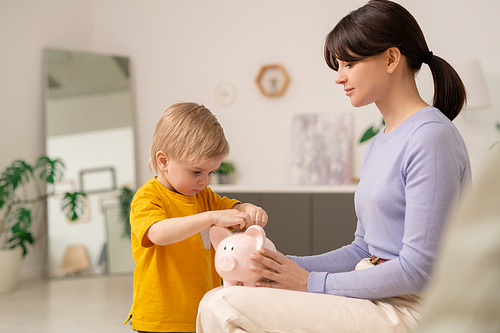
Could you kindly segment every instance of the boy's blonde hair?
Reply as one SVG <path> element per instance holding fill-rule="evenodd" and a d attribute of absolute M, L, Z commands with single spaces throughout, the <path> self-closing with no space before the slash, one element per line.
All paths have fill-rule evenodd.
<path fill-rule="evenodd" d="M 158 167 L 156 159 L 156 155 L 158 151 L 162 151 L 171 159 L 186 162 L 192 164 L 202 163 L 204 161 L 211 158 L 226 157 L 229 153 L 229 145 L 225 137 L 224 132 L 221 126 L 214 115 L 205 106 L 194 103 L 188 103 L 184 102 L 174 104 L 167 109 L 164 113 L 156 126 L 151 145 L 149 164 L 149 171 L 158 173 Z"/>

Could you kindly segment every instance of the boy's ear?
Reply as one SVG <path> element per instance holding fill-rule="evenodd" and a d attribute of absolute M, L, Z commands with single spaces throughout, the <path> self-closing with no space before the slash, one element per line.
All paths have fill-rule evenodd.
<path fill-rule="evenodd" d="M 163 171 L 163 172 L 167 171 L 168 164 L 169 160 L 168 156 L 162 151 L 158 151 L 156 154 L 156 159 L 159 170 Z"/>

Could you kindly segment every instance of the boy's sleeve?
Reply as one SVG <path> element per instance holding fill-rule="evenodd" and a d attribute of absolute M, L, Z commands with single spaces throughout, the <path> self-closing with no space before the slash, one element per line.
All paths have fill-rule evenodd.
<path fill-rule="evenodd" d="M 130 222 L 131 224 L 132 235 L 136 237 L 141 246 L 150 247 L 155 244 L 149 240 L 145 234 L 152 224 L 165 219 L 168 218 L 165 207 L 161 206 L 160 199 L 150 193 L 138 192 L 134 198 L 131 204 Z"/>
<path fill-rule="evenodd" d="M 226 197 L 222 197 L 218 194 L 214 192 L 213 192 L 211 188 L 208 187 L 206 188 L 207 192 L 207 197 L 210 211 L 211 210 L 220 210 L 231 209 L 234 205 L 239 204 L 242 202 L 236 199 L 230 199 Z"/>

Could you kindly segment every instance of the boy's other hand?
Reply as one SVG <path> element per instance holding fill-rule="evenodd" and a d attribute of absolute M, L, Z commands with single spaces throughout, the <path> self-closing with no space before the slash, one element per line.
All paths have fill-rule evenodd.
<path fill-rule="evenodd" d="M 238 208 L 238 210 L 243 211 L 250 215 L 251 221 L 251 225 L 258 225 L 262 227 L 266 225 L 268 220 L 268 216 L 265 210 L 260 207 L 254 205 L 249 203 L 242 203 Z M 249 228 L 250 225 L 245 226 Z"/>
<path fill-rule="evenodd" d="M 220 227 L 233 227 L 239 230 L 244 230 L 251 225 L 252 225 L 252 221 L 250 215 L 246 212 L 234 209 L 229 209 L 225 210 L 221 210 L 211 211 L 212 216 L 213 220 L 213 224 Z"/>

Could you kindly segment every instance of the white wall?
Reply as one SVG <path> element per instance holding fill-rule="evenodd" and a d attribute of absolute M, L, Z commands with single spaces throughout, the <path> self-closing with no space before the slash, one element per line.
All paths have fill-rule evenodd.
<path fill-rule="evenodd" d="M 1 145 L 0 165 L 2 169 L 14 159 L 22 158 L 32 162 L 45 151 L 43 101 L 42 72 L 43 48 L 48 47 L 74 49 L 92 49 L 92 32 L 90 28 L 93 20 L 92 3 L 88 1 L 47 0 L 41 1 L 22 0 L 18 1 L 0 0 L 0 141 Z M 33 277 L 40 276 L 44 273 L 47 252 L 46 223 L 33 225 L 38 240 L 23 263 L 21 277 Z"/>
<path fill-rule="evenodd" d="M 1 143 L 0 166 L 6 166 L 12 159 L 21 157 L 31 160 L 44 152 L 42 76 L 42 48 L 47 47 L 128 55 L 131 60 L 137 127 L 137 148 L 138 184 L 143 183 L 152 176 L 147 169 L 150 139 L 155 125 L 163 111 L 175 101 L 195 101 L 203 103 L 215 113 L 223 126 L 232 148 L 230 157 L 238 167 L 237 181 L 243 185 L 285 185 L 289 184 L 290 127 L 293 113 L 349 111 L 354 112 L 356 137 L 370 122 L 379 122 L 379 115 L 374 107 L 353 110 L 340 87 L 334 86 L 334 73 L 326 67 L 322 58 L 322 41 L 339 19 L 366 1 L 316 0 L 258 0 L 250 1 L 216 0 L 203 1 L 187 0 L 88 0 L 68 1 L 64 0 L 18 1 L 0 0 L 0 137 Z M 500 89 L 500 64 L 495 57 L 500 51 L 498 40 L 500 3 L 489 0 L 466 1 L 462 0 L 399 0 L 418 19 L 432 51 L 455 65 L 471 58 L 480 58 L 492 91 Z M 496 138 L 493 120 L 500 120 L 499 100 L 493 108 L 466 113 L 456 121 L 468 144 L 475 174 L 481 169 L 489 147 Z M 270 99 L 261 95 L 254 81 L 261 65 L 277 62 L 283 64 L 292 81 L 283 97 Z M 230 81 L 238 88 L 237 101 L 229 107 L 218 106 L 213 97 L 214 87 L 221 81 Z M 45 246 L 43 238 L 24 262 L 23 273 L 24 277 L 35 276 L 43 267 Z M 358 169 L 364 147 L 357 147 L 354 163 Z M 428 91 L 428 76 L 422 74 L 424 90 Z M 36 226 L 43 235 L 45 226 Z"/>
<path fill-rule="evenodd" d="M 354 111 L 340 88 L 334 85 L 334 73 L 326 67 L 322 57 L 322 43 L 325 36 L 342 16 L 366 1 L 295 1 L 284 0 L 241 2 L 229 0 L 207 1 L 167 1 L 149 2 L 147 6 L 134 1 L 118 7 L 114 1 L 96 2 L 95 29 L 99 31 L 94 46 L 105 52 L 117 51 L 131 55 L 136 94 L 138 141 L 139 183 L 151 177 L 146 167 L 149 145 L 153 129 L 163 110 L 175 101 L 196 101 L 204 103 L 216 114 L 224 127 L 232 149 L 230 158 L 236 162 L 238 169 L 237 179 L 239 184 L 274 185 L 285 185 L 289 183 L 290 152 L 289 147 L 291 116 L 296 113 L 352 110 L 357 118 L 355 132 L 357 136 L 371 121 L 379 123 L 379 116 L 374 106 Z M 434 10 L 430 12 L 430 1 L 399 1 L 414 13 L 426 35 L 431 49 L 452 63 L 458 64 L 470 58 L 481 58 L 484 67 L 490 75 L 499 75 L 500 66 L 494 57 L 500 47 L 496 40 L 495 28 L 500 26 L 493 13 L 500 5 L 491 1 L 481 0 L 472 6 L 465 1 L 441 0 L 432 3 Z M 280 62 L 291 77 L 291 84 L 283 97 L 270 99 L 261 95 L 256 86 L 254 80 L 261 65 Z M 495 137 L 493 122 L 488 112 L 479 111 L 472 117 L 481 127 L 477 134 L 474 128 L 465 130 L 463 123 L 473 121 L 456 121 L 465 136 L 482 137 L 488 132 L 488 141 Z M 238 100 L 230 107 L 219 106 L 212 97 L 215 86 L 222 81 L 231 81 L 238 89 Z M 478 165 L 489 142 L 479 141 L 476 147 L 470 147 L 473 166 Z M 364 147 L 358 146 L 355 164 L 358 170 Z M 491 122 L 490 128 L 482 128 L 482 117 Z M 430 78 L 423 75 L 425 81 L 430 86 Z"/>

